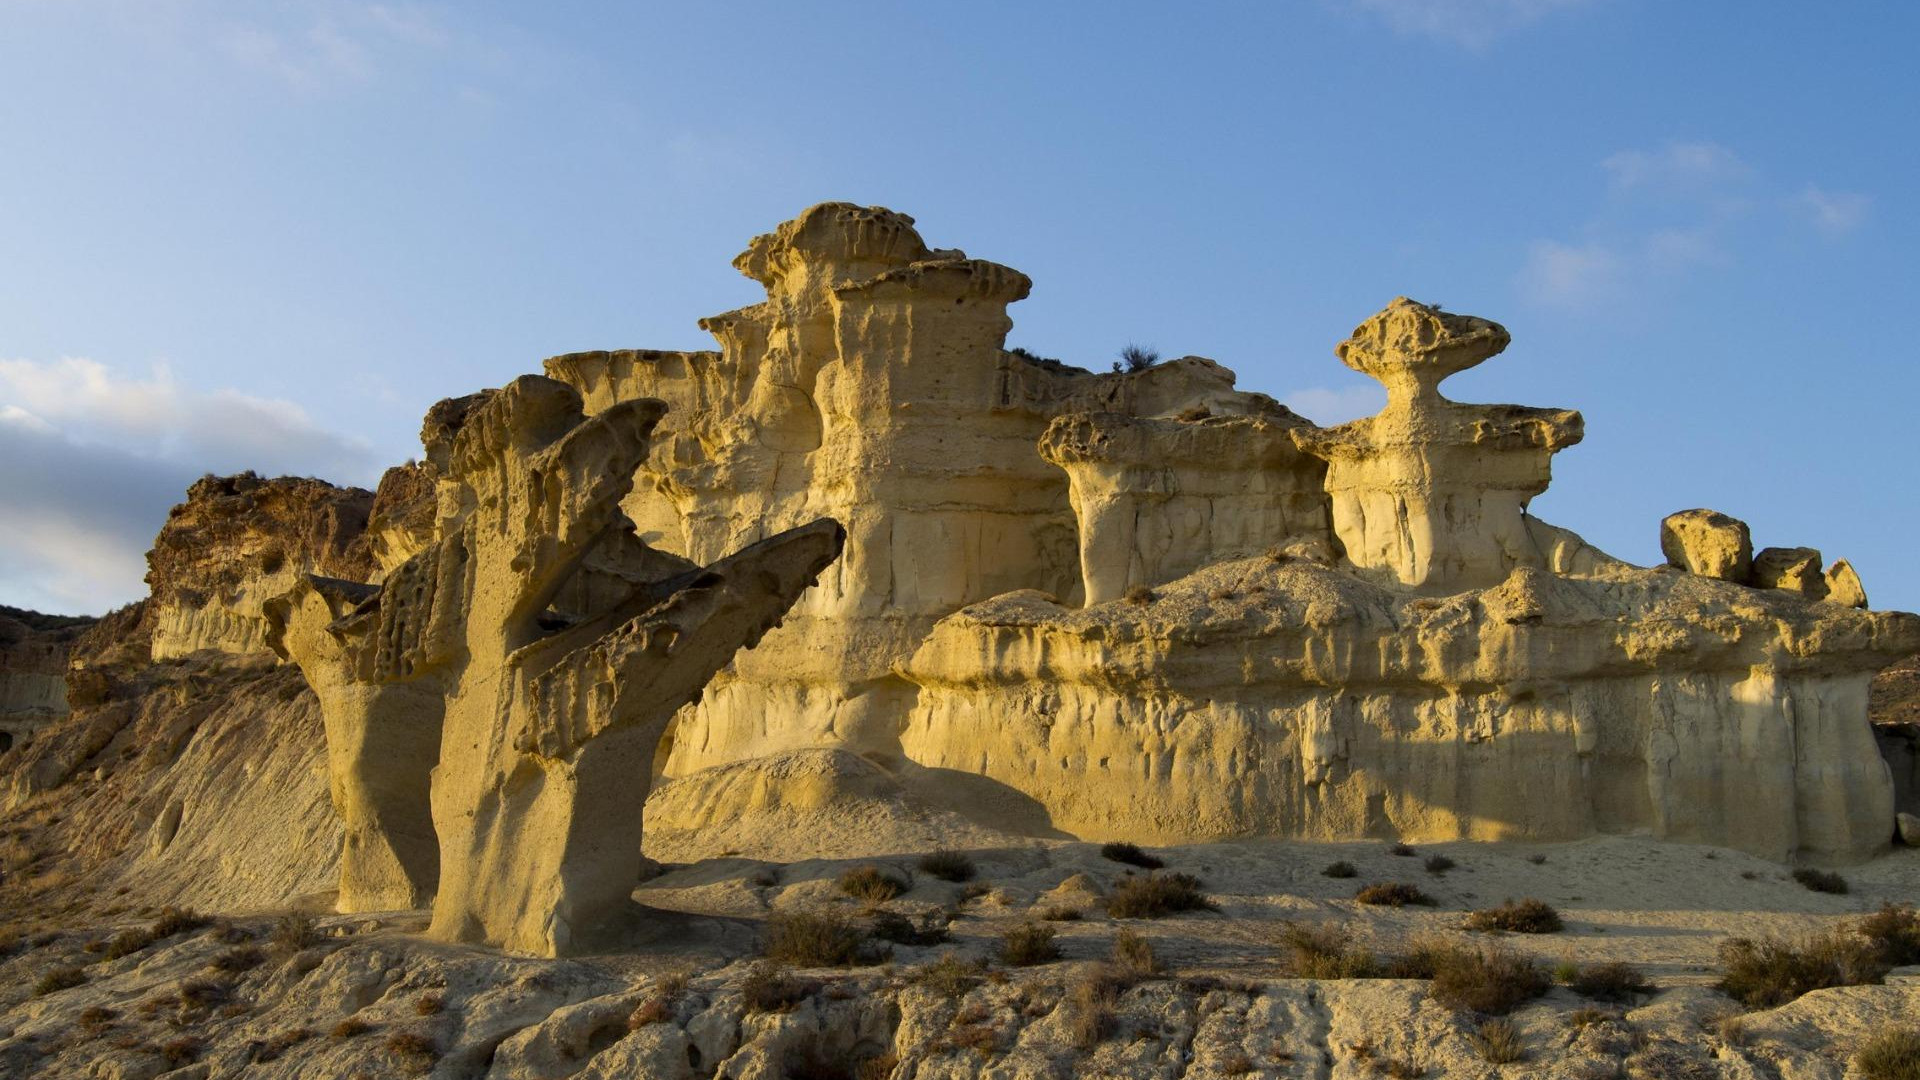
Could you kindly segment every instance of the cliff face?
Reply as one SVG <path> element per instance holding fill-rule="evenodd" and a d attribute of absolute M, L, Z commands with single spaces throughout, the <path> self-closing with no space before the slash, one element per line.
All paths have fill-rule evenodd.
<path fill-rule="evenodd" d="M 51 616 L 0 605 L 0 755 L 30 739 L 34 733 L 68 713 L 65 677 L 68 656 L 76 639 L 95 621 L 91 618 Z"/>

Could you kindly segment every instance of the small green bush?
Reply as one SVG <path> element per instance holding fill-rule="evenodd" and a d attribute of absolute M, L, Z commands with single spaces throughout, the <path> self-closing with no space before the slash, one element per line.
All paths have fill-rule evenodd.
<path fill-rule="evenodd" d="M 1875 943 L 1843 933 L 1824 933 L 1793 942 L 1771 937 L 1760 939 L 1733 938 L 1721 944 L 1720 957 L 1723 970 L 1720 990 L 1751 1008 L 1771 1008 L 1793 1000 L 1813 990 L 1841 986 L 1881 983 L 1889 968 Z"/>
<path fill-rule="evenodd" d="M 1107 913 L 1114 918 L 1159 918 L 1183 912 L 1215 909 L 1216 905 L 1203 893 L 1201 881 L 1192 875 L 1183 873 L 1151 873 L 1125 878 L 1116 885 L 1107 900 Z"/>
<path fill-rule="evenodd" d="M 854 964 L 865 940 L 861 930 L 849 920 L 833 912 L 792 911 L 775 913 L 766 920 L 766 938 L 762 954 L 771 960 L 803 967 L 844 966 Z"/>
<path fill-rule="evenodd" d="M 1545 994 L 1551 985 L 1547 975 L 1530 959 L 1515 951 L 1501 947 L 1459 947 L 1435 956 L 1431 997 L 1444 1007 L 1491 1016 L 1502 1016 L 1528 1001 Z"/>
<path fill-rule="evenodd" d="M 1163 861 L 1145 852 L 1138 846 L 1129 842 L 1108 842 L 1101 847 L 1100 854 L 1109 860 L 1149 870 L 1157 870 L 1165 866 Z"/>
<path fill-rule="evenodd" d="M 1517 902 L 1510 900 L 1495 908 L 1474 911 L 1468 915 L 1465 924 L 1468 929 L 1483 931 L 1501 931 L 1517 933 L 1540 934 L 1560 932 L 1564 927 L 1560 915 L 1553 907 L 1539 900 L 1529 898 Z"/>
<path fill-rule="evenodd" d="M 1061 953 L 1055 941 L 1057 930 L 1043 923 L 1023 922 L 1009 929 L 1003 937 L 1000 952 L 1003 961 L 1014 966 L 1031 966 L 1060 959 Z"/>

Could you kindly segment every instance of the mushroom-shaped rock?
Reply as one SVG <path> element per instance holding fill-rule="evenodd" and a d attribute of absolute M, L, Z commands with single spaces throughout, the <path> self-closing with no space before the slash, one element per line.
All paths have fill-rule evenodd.
<path fill-rule="evenodd" d="M 1826 598 L 1828 586 L 1822 571 L 1822 555 L 1818 550 L 1804 547 L 1784 548 L 1771 547 L 1761 550 L 1753 559 L 1753 583 L 1754 587 L 1795 592 L 1816 600 Z"/>
<path fill-rule="evenodd" d="M 1750 530 L 1745 522 L 1709 509 L 1691 509 L 1667 516 L 1660 525 L 1660 547 L 1669 565 L 1698 575 L 1741 584 L 1749 583 L 1753 570 L 1753 551 Z"/>
<path fill-rule="evenodd" d="M 1825 572 L 1826 599 L 1830 602 L 1853 608 L 1866 609 L 1869 605 L 1862 583 L 1857 573 L 1848 560 L 1838 559 Z"/>

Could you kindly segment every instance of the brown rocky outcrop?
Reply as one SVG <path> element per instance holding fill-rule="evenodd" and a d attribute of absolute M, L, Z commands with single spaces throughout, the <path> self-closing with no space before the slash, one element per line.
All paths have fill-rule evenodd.
<path fill-rule="evenodd" d="M 76 640 L 96 621 L 88 617 L 64 617 L 0 606 L 0 755 L 30 739 L 34 733 L 67 714 L 68 704 L 65 675 L 68 657 Z"/>

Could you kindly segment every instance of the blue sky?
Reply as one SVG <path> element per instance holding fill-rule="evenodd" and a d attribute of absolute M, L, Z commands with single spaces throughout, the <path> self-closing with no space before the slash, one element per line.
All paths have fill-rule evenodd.
<path fill-rule="evenodd" d="M 502 382 L 559 352 L 606 347 L 710 347 L 695 320 L 758 298 L 728 264 L 748 238 L 822 199 L 885 205 L 915 215 L 928 242 L 1017 266 L 1036 280 L 1009 342 L 1094 367 L 1130 341 L 1214 358 L 1323 423 L 1365 414 L 1378 399 L 1330 350 L 1354 325 L 1399 293 L 1505 322 L 1515 339 L 1507 354 L 1447 384 L 1452 397 L 1583 409 L 1588 441 L 1562 454 L 1537 512 L 1626 559 L 1654 563 L 1662 514 L 1707 505 L 1751 521 L 1759 545 L 1808 545 L 1855 562 L 1877 607 L 1920 608 L 1914 403 L 1920 383 L 1906 326 L 1916 302 L 1920 6 L 1639 0 L 1298 0 L 1272 3 L 664 4 L 0 0 L 0 604 L 93 612 L 140 595 L 143 550 L 188 481 L 204 471 L 298 472 L 363 484 L 415 452 L 419 416 L 435 399 Z"/>

